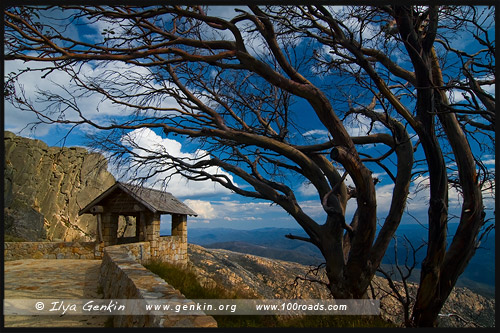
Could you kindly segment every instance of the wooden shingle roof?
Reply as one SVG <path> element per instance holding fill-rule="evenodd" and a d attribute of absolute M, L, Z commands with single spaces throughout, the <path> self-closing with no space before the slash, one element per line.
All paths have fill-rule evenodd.
<path fill-rule="evenodd" d="M 170 193 L 157 190 L 120 182 L 116 182 L 116 183 L 96 198 L 81 210 L 80 210 L 79 215 L 91 213 L 90 209 L 93 207 L 111 199 L 119 193 L 123 195 L 123 193 L 127 195 L 154 213 L 165 214 L 176 214 L 196 216 L 198 214 L 176 198 Z"/>

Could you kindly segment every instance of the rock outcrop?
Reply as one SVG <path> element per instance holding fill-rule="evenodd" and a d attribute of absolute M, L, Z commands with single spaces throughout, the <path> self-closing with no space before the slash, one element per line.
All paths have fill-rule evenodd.
<path fill-rule="evenodd" d="M 95 197 L 114 184 L 115 180 L 113 176 L 107 169 L 107 161 L 102 155 L 95 153 L 89 153 L 86 149 L 78 147 L 50 147 L 40 140 L 34 140 L 18 136 L 6 131 L 4 135 L 5 154 L 4 177 L 4 222 L 5 234 L 31 241 L 45 240 L 56 241 L 88 241 L 95 240 L 96 226 L 96 218 L 90 215 L 78 216 L 78 212 Z"/>
<path fill-rule="evenodd" d="M 324 269 L 316 270 L 301 264 L 219 249 L 207 249 L 198 245 L 188 244 L 188 252 L 191 268 L 197 275 L 201 284 L 209 287 L 215 285 L 215 281 L 229 290 L 238 290 L 251 297 L 270 299 L 278 298 L 283 299 L 327 299 L 331 297 L 326 286 L 296 278 L 299 277 L 326 281 Z M 495 299 L 486 298 L 465 288 L 455 288 L 442 310 L 439 319 L 439 326 L 446 327 L 495 327 Z M 397 325 L 403 325 L 403 313 L 401 304 L 397 301 L 385 278 L 375 276 L 372 285 L 376 298 L 381 300 L 381 316 Z M 416 284 L 410 284 L 410 293 L 414 296 L 416 292 Z M 402 284 L 396 281 L 395 284 L 402 289 Z"/>

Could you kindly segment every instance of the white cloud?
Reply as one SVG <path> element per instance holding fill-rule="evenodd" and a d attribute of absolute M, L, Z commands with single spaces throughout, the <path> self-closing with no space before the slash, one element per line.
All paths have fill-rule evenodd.
<path fill-rule="evenodd" d="M 215 5 L 213 6 L 208 6 L 206 12 L 207 15 L 218 17 L 227 20 L 229 20 L 240 14 L 240 13 L 236 11 L 236 9 L 248 11 L 248 7 L 244 6 L 219 6 Z"/>
<path fill-rule="evenodd" d="M 386 185 L 378 186 L 376 188 L 377 211 L 380 215 L 380 213 L 386 213 L 389 211 L 391 203 L 393 196 L 394 185 L 395 184 L 391 183 Z"/>
<path fill-rule="evenodd" d="M 267 44 L 261 34 L 256 31 L 254 24 L 247 20 L 236 22 L 236 24 L 241 33 L 245 46 L 250 54 L 255 57 L 262 56 L 268 52 Z M 241 13 L 234 11 L 237 9 L 248 11 L 250 10 L 245 6 L 207 6 L 207 15 L 221 18 L 229 21 L 233 18 L 241 14 Z M 202 38 L 209 40 L 230 40 L 234 41 L 235 39 L 234 35 L 228 30 L 220 30 L 212 28 L 207 25 L 203 25 L 204 29 L 201 30 Z"/>
<path fill-rule="evenodd" d="M 184 203 L 198 214 L 198 215 L 195 219 L 196 221 L 200 221 L 206 223 L 207 223 L 212 219 L 216 218 L 218 215 L 216 211 L 210 202 L 201 200 L 196 200 L 186 199 L 188 200 L 184 200 Z"/>
<path fill-rule="evenodd" d="M 59 71 L 55 71 L 46 78 L 42 79 L 40 72 L 34 70 L 46 67 L 41 63 L 31 63 L 27 64 L 21 60 L 9 61 L 4 62 L 4 66 L 5 74 L 16 73 L 22 69 L 30 68 L 34 71 L 29 71 L 23 74 L 19 80 L 19 84 L 15 87 L 17 95 L 23 91 L 27 99 L 33 102 L 37 99 L 35 93 L 38 88 L 47 89 L 47 86 L 53 86 L 50 80 L 57 82 L 65 86 L 69 84 L 69 80 L 65 74 Z M 5 100 L 5 129 L 16 133 L 31 136 L 27 131 L 31 128 L 25 129 L 27 125 L 39 122 L 39 119 L 35 113 L 30 111 L 21 111 Z M 42 124 L 34 132 L 34 137 L 47 135 L 53 126 Z M 34 104 L 39 107 L 39 103 Z M 43 107 L 38 108 L 43 111 Z"/>
<path fill-rule="evenodd" d="M 300 201 L 299 204 L 303 211 L 312 218 L 320 224 L 322 224 L 326 219 L 326 214 L 319 200 L 303 200 L 305 201 Z"/>
<path fill-rule="evenodd" d="M 303 135 L 304 136 L 322 136 L 327 137 L 329 133 L 327 130 L 313 129 L 315 130 L 310 130 L 305 132 Z"/>
<path fill-rule="evenodd" d="M 258 58 L 265 55 L 269 53 L 269 48 L 267 43 L 262 35 L 255 30 L 255 26 L 247 22 L 243 25 L 239 23 L 240 27 L 241 35 L 243 39 L 245 47 L 250 55 L 254 56 L 254 57 Z"/>
<path fill-rule="evenodd" d="M 429 206 L 429 200 L 430 196 L 429 189 L 430 182 L 428 176 L 420 176 L 411 183 L 409 198 L 407 205 L 409 212 L 423 212 L 428 210 Z M 450 185 L 448 191 L 448 205 L 450 213 L 459 215 L 463 204 L 463 195 L 455 188 Z M 489 183 L 484 185 L 483 190 L 483 205 L 488 209 L 493 209 L 495 204 L 495 191 L 494 180 L 492 184 Z"/>
<path fill-rule="evenodd" d="M 253 22 L 246 20 L 236 22 L 236 25 L 239 29 L 248 53 L 257 58 L 263 57 L 270 52 L 268 45 L 263 36 L 257 30 Z M 245 6 L 209 6 L 207 10 L 207 14 L 213 16 L 229 20 L 241 14 L 240 12 L 236 12 L 235 9 L 239 9 L 248 12 L 252 15 L 254 14 Z M 294 35 L 288 34 L 285 36 L 277 36 L 277 42 L 281 49 L 288 48 L 294 48 L 300 44 L 303 39 L 298 34 Z M 212 40 L 222 38 L 230 40 L 234 40 L 235 38 L 229 30 L 216 30 L 211 28 L 202 31 L 204 37 Z"/>
<path fill-rule="evenodd" d="M 493 166 L 494 168 L 495 164 L 495 159 L 493 159 L 489 158 L 490 159 L 483 160 L 482 162 L 484 165 Z"/>
<path fill-rule="evenodd" d="M 470 94 L 460 89 L 450 89 L 448 92 L 448 99 L 453 103 L 460 103 L 466 101 L 465 95 L 466 97 L 470 99 Z M 487 93 L 494 97 L 495 97 L 495 84 L 490 84 L 492 85 L 486 85 L 482 86 L 482 89 Z M 481 106 L 485 107 L 484 106 L 481 101 L 477 99 Z"/>
<path fill-rule="evenodd" d="M 249 216 L 239 217 L 229 217 L 227 216 L 223 218 L 226 221 L 260 221 L 264 218 L 260 217 Z"/>
<path fill-rule="evenodd" d="M 372 123 L 371 119 L 363 115 L 359 114 L 352 114 L 347 116 L 343 123 L 348 134 L 353 137 L 361 136 L 365 136 L 369 134 L 378 133 L 387 133 L 388 131 L 386 127 L 379 122 Z M 329 140 L 329 132 L 324 129 L 313 129 L 305 132 L 301 135 L 304 137 L 312 138 L 320 140 Z"/>
<path fill-rule="evenodd" d="M 350 136 L 365 136 L 369 134 L 368 132 L 373 133 L 382 133 L 387 132 L 387 129 L 379 122 L 372 123 L 371 119 L 363 115 L 359 114 L 352 114 L 347 116 L 343 123 L 347 131 Z"/>
<path fill-rule="evenodd" d="M 192 164 L 195 160 L 207 159 L 206 152 L 202 150 L 198 150 L 194 152 L 183 152 L 183 145 L 179 142 L 175 140 L 167 138 L 163 138 L 147 127 L 133 131 L 122 137 L 122 143 L 131 146 L 134 153 L 142 157 L 156 156 L 154 152 L 160 153 L 167 153 L 172 156 L 184 159 L 190 159 Z M 147 182 L 150 186 L 157 187 L 161 187 L 164 180 L 170 178 L 167 185 L 167 191 L 178 197 L 190 197 L 217 194 L 229 194 L 231 191 L 219 184 L 209 180 L 205 181 L 194 181 L 188 180 L 179 174 L 175 174 L 173 170 L 166 170 L 158 173 L 151 177 Z M 217 167 L 209 167 L 204 170 L 212 174 L 222 174 L 227 176 L 234 183 L 232 175 L 229 174 Z M 138 169 L 139 174 L 145 175 L 151 173 L 151 166 L 147 165 L 140 165 Z M 161 163 L 169 163 L 165 160 L 158 160 L 158 163 L 153 166 L 165 168 Z M 124 174 L 125 178 L 130 175 Z"/>
<path fill-rule="evenodd" d="M 376 190 L 377 210 L 379 214 L 388 212 L 391 204 L 394 184 L 390 183 L 390 184 L 376 186 Z M 315 187 L 311 184 L 307 182 L 303 182 L 300 186 L 297 191 L 305 197 L 309 197 L 318 196 L 318 193 Z M 306 209 L 311 213 L 315 212 L 314 215 L 319 215 L 314 211 L 319 210 L 323 210 L 321 204 L 317 201 L 309 200 L 311 201 L 305 201 L 300 204 L 305 204 Z M 346 211 L 346 215 L 353 214 L 356 208 L 355 199 L 351 199 L 348 204 Z M 345 180 L 346 186 L 354 186 L 354 184 L 351 177 L 348 175 Z M 372 176 L 379 176 L 384 174 L 375 174 Z"/>
<path fill-rule="evenodd" d="M 293 219 L 280 207 L 265 201 L 240 201 L 241 197 L 234 194 L 232 197 L 237 199 L 229 200 L 215 200 L 209 201 L 188 199 L 183 201 L 200 215 L 190 218 L 191 223 L 206 223 L 212 226 L 224 226 L 234 228 L 244 229 L 279 225 L 284 223 L 289 224 Z M 229 196 L 224 197 L 229 199 Z"/>
<path fill-rule="evenodd" d="M 229 201 L 212 201 L 211 204 L 217 212 L 217 218 L 228 221 L 241 222 L 247 222 L 268 220 L 271 224 L 274 216 L 280 215 L 285 213 L 281 207 L 276 205 L 271 206 L 270 202 L 261 201 L 257 202 L 254 201 L 244 202 L 237 200 L 233 200 Z"/>
<path fill-rule="evenodd" d="M 17 93 L 23 90 L 27 99 L 41 112 L 47 115 L 52 111 L 51 118 L 60 118 L 71 121 L 81 121 L 79 114 L 71 108 L 64 109 L 64 114 L 60 115 L 61 109 L 52 102 L 43 101 L 37 94 L 38 90 L 44 90 L 72 101 L 74 96 L 74 100 L 85 118 L 104 126 L 109 125 L 112 119 L 130 116 L 137 112 L 137 109 L 112 102 L 101 95 L 96 93 L 90 93 L 84 89 L 77 87 L 71 76 L 63 71 L 55 70 L 43 77 L 44 72 L 39 71 L 48 65 L 40 62 L 25 63 L 19 60 L 5 62 L 5 73 L 14 73 L 27 68 L 32 69 L 20 75 L 16 89 Z M 97 84 L 105 80 L 104 84 L 115 91 L 128 90 L 137 95 L 142 94 L 149 90 L 162 91 L 161 83 L 151 83 L 148 87 L 141 79 L 153 75 L 148 68 L 112 61 L 106 62 L 90 62 L 82 64 L 79 68 L 73 68 L 79 72 L 79 76 L 88 84 Z M 9 103 L 5 103 L 5 129 L 24 135 L 29 135 L 26 131 L 20 132 L 28 124 L 40 121 L 34 112 L 28 111 L 22 112 Z M 175 99 L 165 94 L 161 94 L 157 98 L 146 101 L 142 100 L 131 101 L 143 106 L 150 106 L 173 109 L 179 107 Z M 55 124 L 49 125 L 41 124 L 34 133 L 34 137 L 42 137 L 48 134 L 51 129 L 59 128 L 70 125 L 59 125 Z M 85 125 L 81 130 L 91 133 L 92 129 Z M 152 116 L 154 111 L 140 111 L 142 115 L 147 113 Z M 171 111 L 162 111 L 163 117 Z M 143 84 L 135 84 L 135 82 L 143 82 Z M 167 84 L 167 88 L 172 87 Z M 69 92 L 74 92 L 72 96 Z"/>
<path fill-rule="evenodd" d="M 297 191 L 303 196 L 309 197 L 310 196 L 318 195 L 317 189 L 309 182 L 305 182 L 301 184 Z"/>
<path fill-rule="evenodd" d="M 276 211 L 280 211 L 283 209 L 278 206 L 271 206 L 270 202 L 263 201 L 255 202 L 242 202 L 235 200 L 229 201 L 215 201 L 211 203 L 216 205 L 220 210 L 219 216 L 234 214 L 240 214 L 243 216 L 249 213 L 259 213 Z"/>
<path fill-rule="evenodd" d="M 130 47 L 140 46 L 140 39 L 132 37 L 130 31 L 131 27 L 136 24 L 133 19 L 127 20 L 119 20 L 102 17 L 98 19 L 90 19 L 85 16 L 82 20 L 85 28 L 80 31 L 81 36 L 83 40 L 88 39 L 95 43 L 110 45 L 112 43 L 121 47 L 125 44 Z M 111 38 L 114 40 L 106 40 L 106 38 Z M 137 28 L 133 30 L 137 32 Z"/>

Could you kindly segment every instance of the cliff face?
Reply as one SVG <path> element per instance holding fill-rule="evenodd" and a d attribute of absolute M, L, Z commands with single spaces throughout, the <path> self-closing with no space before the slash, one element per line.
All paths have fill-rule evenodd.
<path fill-rule="evenodd" d="M 114 184 L 115 180 L 111 173 L 107 172 L 107 161 L 102 155 L 88 152 L 85 148 L 73 147 L 69 148 L 49 147 L 41 141 L 21 137 L 9 132 L 5 132 L 4 137 L 5 152 L 4 179 L 4 220 L 5 234 L 21 238 L 30 241 L 45 240 L 58 241 L 72 241 L 76 240 L 85 241 L 95 240 L 96 228 L 96 218 L 91 215 L 78 216 L 78 211 L 98 195 Z"/>
<path fill-rule="evenodd" d="M 200 283 L 206 286 L 213 286 L 215 281 L 230 290 L 240 290 L 253 297 L 267 299 L 292 299 L 296 298 L 311 299 L 329 299 L 330 295 L 326 287 L 318 283 L 314 283 L 295 278 L 306 276 L 311 279 L 326 281 L 324 270 L 312 271 L 310 266 L 306 266 L 296 263 L 262 257 L 219 249 L 207 249 L 198 245 L 188 244 L 188 254 L 192 270 L 198 275 Z M 439 327 L 477 327 L 476 324 L 485 327 L 495 327 L 495 300 L 487 298 L 473 292 L 466 288 L 455 288 L 442 309 L 439 319 Z M 376 276 L 372 284 L 376 298 L 381 300 L 381 316 L 397 325 L 403 325 L 403 313 L 401 304 L 395 299 L 394 294 L 390 289 L 386 279 Z M 410 284 L 410 292 L 414 297 L 416 293 L 416 284 Z M 402 292 L 402 286 L 400 282 L 395 282 Z"/>

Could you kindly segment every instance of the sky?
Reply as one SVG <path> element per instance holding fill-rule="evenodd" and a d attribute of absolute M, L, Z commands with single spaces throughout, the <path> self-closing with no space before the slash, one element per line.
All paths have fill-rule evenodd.
<path fill-rule="evenodd" d="M 280 207 L 265 201 L 246 198 L 232 193 L 227 189 L 209 181 L 193 182 L 174 175 L 170 181 L 166 190 L 174 195 L 199 214 L 197 217 L 190 217 L 188 221 L 190 228 L 205 228 L 220 227 L 238 229 L 253 229 L 265 227 L 298 228 L 298 224 Z M 10 103 L 5 103 L 5 130 L 11 131 L 19 135 L 41 139 L 51 146 L 86 146 L 85 135 L 91 134 L 93 129 L 87 126 L 76 128 L 68 135 L 68 126 L 46 125 L 39 125 L 33 132 L 28 125 L 36 120 L 35 114 L 26 112 L 19 112 Z M 172 155 L 182 157 L 194 157 L 203 155 L 204 151 L 191 144 L 179 137 L 166 137 L 151 129 L 140 129 L 129 133 L 127 137 L 122 137 L 123 142 L 130 140 L 150 149 L 164 149 Z M 72 85 L 70 77 L 63 72 L 55 71 L 43 78 L 38 70 L 24 73 L 20 81 L 28 97 L 36 102 L 36 89 L 47 89 L 65 95 L 65 88 Z M 412 215 L 405 214 L 401 224 L 424 223 L 428 205 L 428 194 L 426 190 L 416 191 L 429 181 L 423 177 L 419 177 L 411 185 L 407 209 Z M 77 99 L 82 109 L 86 110 L 86 117 L 96 121 L 105 121 L 111 117 L 134 112 L 102 100 L 99 96 L 82 96 Z M 322 208 L 316 191 L 305 182 L 292 180 L 298 200 L 305 212 L 322 224 L 326 216 Z M 387 214 L 392 196 L 393 185 L 385 173 L 376 171 L 374 175 L 380 179 L 377 189 L 377 210 L 382 219 Z M 147 70 L 133 65 L 110 63 L 95 67 L 88 62 L 81 69 L 86 75 L 98 77 L 103 75 L 107 68 L 120 69 L 128 77 Z M 110 23 L 99 21 L 95 23 L 70 29 L 68 33 L 90 41 L 102 40 L 102 30 L 110 28 Z M 326 139 L 327 133 L 317 118 L 308 114 L 297 118 L 304 130 L 303 135 L 311 139 Z M 353 135 L 365 134 L 369 129 L 369 124 L 366 119 L 361 118 L 352 122 L 346 129 Z M 32 69 L 41 68 L 42 65 L 34 63 L 26 64 L 20 61 L 10 61 L 5 63 L 5 74 L 28 67 Z M 450 190 L 450 211 L 456 213 L 461 201 L 460 195 L 456 191 Z M 231 15 L 233 9 L 226 7 L 214 7 L 211 12 L 223 16 Z M 495 169 L 495 155 L 488 155 L 483 163 L 490 169 Z M 494 195 L 491 191 L 485 198 L 485 206 L 490 209 L 494 208 Z M 259 53 L 259 41 L 252 40 L 251 51 Z M 347 211 L 348 216 L 352 215 L 355 206 L 349 203 Z M 239 186 L 246 187 L 241 179 L 231 178 Z M 175 101 L 166 99 L 163 103 L 169 106 L 175 106 Z M 110 164 L 109 169 L 117 178 L 119 173 Z M 232 176 L 214 167 L 213 171 Z M 294 106 L 298 108 L 304 107 L 300 102 Z M 168 173 L 162 173 L 159 178 L 168 176 Z M 348 185 L 353 183 L 347 178 Z M 168 223 L 166 217 L 162 223 Z M 493 85 L 490 92 L 495 92 Z M 118 80 L 116 84 L 124 84 Z M 68 113 L 67 118 L 73 117 Z M 40 107 L 45 106 L 40 102 Z"/>

